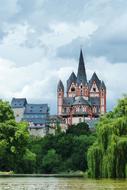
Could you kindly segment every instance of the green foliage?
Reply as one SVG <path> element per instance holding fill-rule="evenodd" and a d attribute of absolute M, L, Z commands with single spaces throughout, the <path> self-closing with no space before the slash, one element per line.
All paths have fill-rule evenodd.
<path fill-rule="evenodd" d="M 8 102 L 0 100 L 0 120 L 1 124 L 3 122 L 5 122 L 9 120 L 14 119 L 13 111 L 12 111 L 11 107 Z"/>
<path fill-rule="evenodd" d="M 27 148 L 29 140 L 29 134 L 27 128 L 27 124 L 22 122 L 20 123 L 16 123 L 14 120 L 13 111 L 12 111 L 10 106 L 8 103 L 1 100 L 0 101 L 0 170 L 3 171 L 14 171 L 17 173 L 23 173 L 26 171 L 26 167 L 24 167 L 25 163 L 32 160 L 31 159 L 33 155 L 34 159 L 33 158 L 32 163 L 35 158 L 33 153 Z"/>
<path fill-rule="evenodd" d="M 61 159 L 60 155 L 57 154 L 55 149 L 51 149 L 49 150 L 48 150 L 47 154 L 43 157 L 42 162 L 43 172 L 46 173 L 55 173 L 59 172 L 60 165 L 62 160 Z"/>
<path fill-rule="evenodd" d="M 85 171 L 88 169 L 87 162 L 87 151 L 91 144 L 92 145 L 96 138 L 95 134 L 86 131 L 86 127 L 84 127 L 84 123 L 83 122 L 83 126 L 79 125 L 72 127 L 71 130 L 67 131 L 67 134 L 58 132 L 54 137 L 54 135 L 50 135 L 46 136 L 43 138 L 35 138 L 31 137 L 29 143 L 29 148 L 32 152 L 36 154 L 36 173 L 58 173 L 62 172 L 79 171 Z"/>
<path fill-rule="evenodd" d="M 61 133 L 61 129 L 59 121 L 57 121 L 56 126 L 55 134 L 57 134 Z"/>
<path fill-rule="evenodd" d="M 77 125 L 73 126 L 68 129 L 66 134 L 61 132 L 60 128 L 59 123 L 57 124 L 56 135 L 48 135 L 43 138 L 37 137 L 30 137 L 27 128 L 27 124 L 23 122 L 19 123 L 15 123 L 12 110 L 7 102 L 0 101 L 0 171 L 4 171 L 8 172 L 10 171 L 14 171 L 14 173 L 56 173 L 78 171 L 85 171 L 88 169 L 87 162 L 87 151 L 90 146 L 94 143 L 96 138 L 95 134 L 91 133 L 87 124 L 85 123 L 81 123 Z"/>
<path fill-rule="evenodd" d="M 10 120 L 5 123 L 0 123 L 0 149 L 2 149 L 1 154 L 3 155 L 0 157 L 0 161 L 1 165 L 0 164 L 1 170 L 7 171 L 14 170 L 18 171 L 18 167 L 21 161 L 21 159 L 25 153 L 26 149 L 26 146 L 28 141 L 29 135 L 27 129 L 27 125 L 24 123 L 20 123 L 18 124 L 14 121 Z"/>
<path fill-rule="evenodd" d="M 97 139 L 95 144 L 91 146 L 88 152 L 88 160 L 89 172 L 92 178 L 93 177 L 101 177 L 118 178 L 122 178 L 126 177 L 127 156 L 127 99 L 126 95 L 123 99 L 119 100 L 118 105 L 114 110 L 114 111 L 107 114 L 101 118 L 97 126 Z"/>
<path fill-rule="evenodd" d="M 83 122 L 79 123 L 80 124 L 70 126 L 66 133 L 69 134 L 77 134 L 77 136 L 89 134 L 90 132 L 88 124 L 84 122 Z"/>

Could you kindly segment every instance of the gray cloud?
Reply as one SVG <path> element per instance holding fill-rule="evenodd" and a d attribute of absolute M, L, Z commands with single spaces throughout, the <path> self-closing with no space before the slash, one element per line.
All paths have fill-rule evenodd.
<path fill-rule="evenodd" d="M 109 110 L 115 105 L 116 101 L 122 94 L 127 92 L 127 88 L 125 82 L 127 66 L 127 56 L 126 52 L 127 46 L 127 15 L 126 11 L 127 3 L 125 0 L 97 0 L 80 0 L 76 1 L 72 0 L 53 0 L 12 0 L 10 3 L 10 0 L 1 0 L 0 13 L 0 22 L 1 26 L 0 31 L 0 67 L 1 73 L 0 78 L 2 82 L 0 84 L 0 96 L 9 100 L 14 96 L 26 96 L 31 101 L 40 102 L 48 102 L 51 106 L 51 111 L 56 113 L 56 91 L 57 81 L 61 78 L 65 84 L 72 70 L 77 71 L 79 52 L 81 45 L 82 45 L 85 55 L 86 66 L 88 74 L 89 79 L 95 70 L 101 79 L 105 80 L 108 90 L 108 97 L 107 101 Z M 123 75 L 119 75 L 121 71 Z"/>

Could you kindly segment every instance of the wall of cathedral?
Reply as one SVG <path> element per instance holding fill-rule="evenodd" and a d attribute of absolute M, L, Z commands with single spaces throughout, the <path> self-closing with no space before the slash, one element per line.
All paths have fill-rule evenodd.
<path fill-rule="evenodd" d="M 86 99 L 88 99 L 89 95 L 89 91 L 88 86 L 85 86 L 81 84 L 79 87 L 77 84 L 72 83 L 72 84 L 69 89 L 67 93 L 67 97 L 77 97 L 82 96 Z"/>

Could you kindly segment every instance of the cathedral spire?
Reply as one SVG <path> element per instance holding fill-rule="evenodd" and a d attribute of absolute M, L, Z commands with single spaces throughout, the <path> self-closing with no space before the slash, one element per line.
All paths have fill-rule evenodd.
<path fill-rule="evenodd" d="M 60 79 L 57 87 L 57 91 L 63 91 L 64 93 L 64 86 L 62 81 Z"/>
<path fill-rule="evenodd" d="M 87 82 L 86 72 L 85 67 L 84 60 L 83 56 L 82 49 L 80 51 L 79 64 L 78 68 L 77 81 L 78 85 L 82 83 L 82 84 L 86 84 Z"/>

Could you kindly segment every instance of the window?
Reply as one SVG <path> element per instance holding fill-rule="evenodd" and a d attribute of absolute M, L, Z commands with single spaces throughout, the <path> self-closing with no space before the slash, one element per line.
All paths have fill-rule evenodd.
<path fill-rule="evenodd" d="M 67 109 L 65 107 L 64 109 L 64 113 L 66 113 Z"/>
<path fill-rule="evenodd" d="M 82 107 L 80 105 L 79 110 L 79 112 L 82 112 Z"/>
<path fill-rule="evenodd" d="M 93 91 L 96 92 L 96 88 L 93 88 Z"/>
<path fill-rule="evenodd" d="M 72 86 L 71 91 L 74 92 L 75 90 L 74 86 L 73 88 Z"/>

